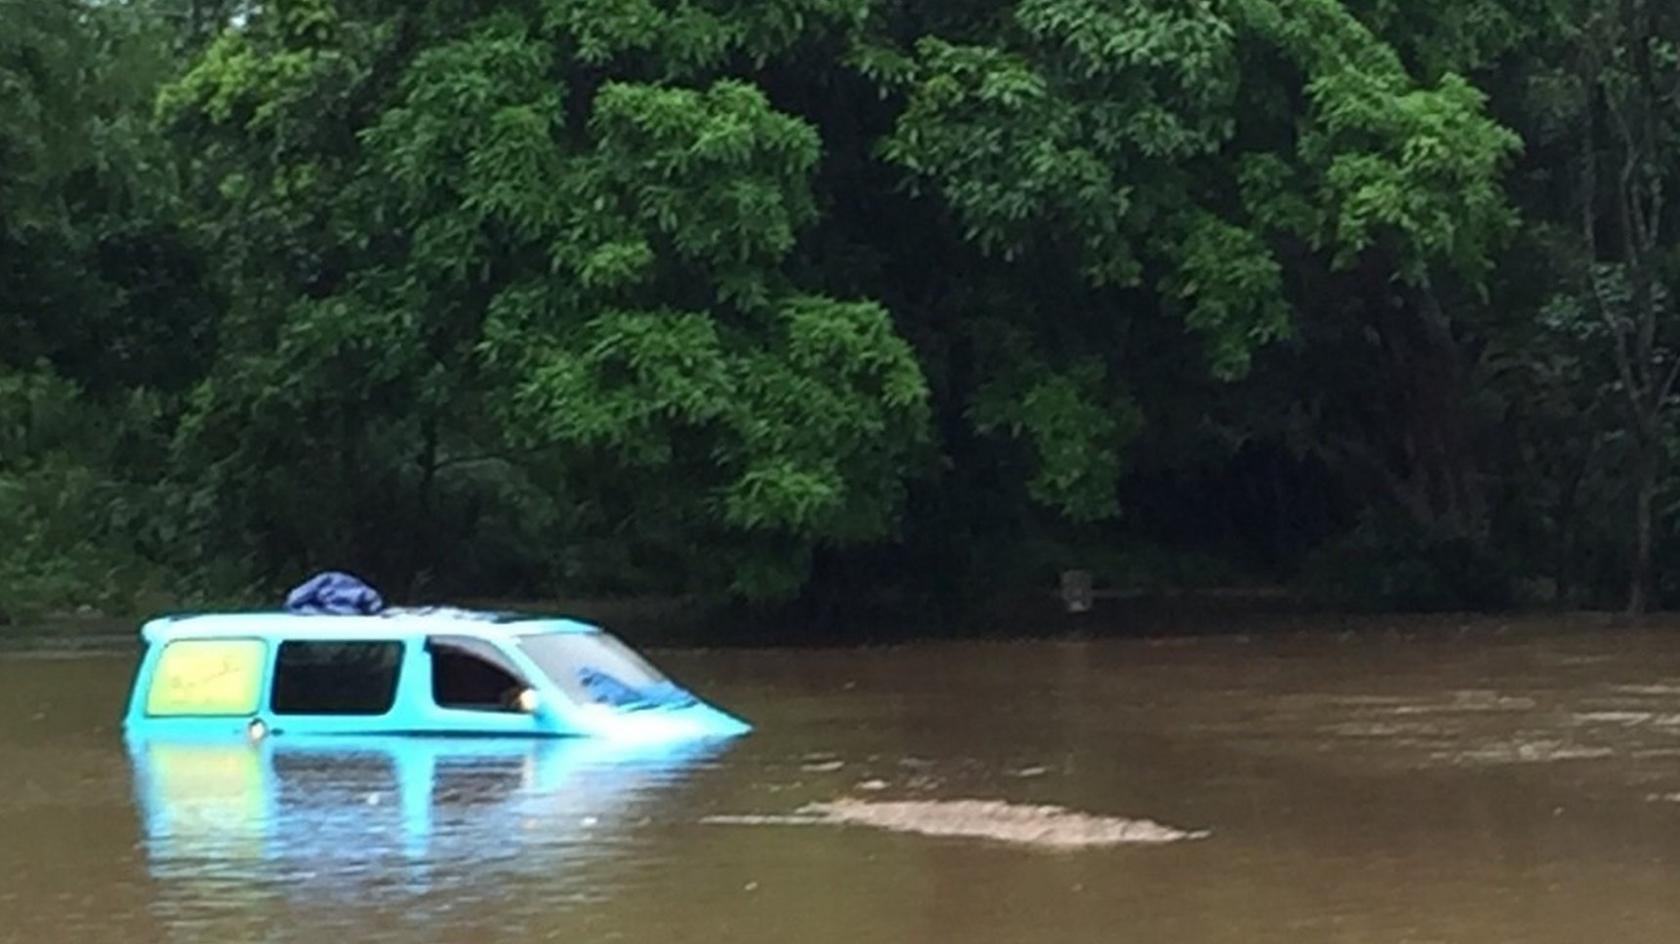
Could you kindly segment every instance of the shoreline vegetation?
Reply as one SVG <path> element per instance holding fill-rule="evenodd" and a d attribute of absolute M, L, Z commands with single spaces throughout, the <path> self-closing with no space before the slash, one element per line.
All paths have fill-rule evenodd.
<path fill-rule="evenodd" d="M 262 600 L 323 566 L 354 572 L 394 600 L 579 597 L 686 602 L 649 625 L 688 625 L 707 638 L 833 635 L 840 626 L 986 632 L 1048 618 L 1043 589 L 1074 568 L 1145 595 L 1103 609 L 1146 612 L 1181 587 L 1180 611 L 1224 586 L 1284 586 L 1291 606 L 1365 612 L 1674 609 L 1680 600 L 1680 67 L 1680 4 L 1638 0 L 985 0 L 896 4 L 851 0 L 544 0 L 28 0 L 0 5 L 0 624 L 31 625 L 43 614 Z"/>
<path fill-rule="evenodd" d="M 795 616 L 757 614 L 727 618 L 696 599 L 676 597 L 455 601 L 463 607 L 572 617 L 601 625 L 643 647 L 687 649 L 704 648 L 887 645 L 966 640 L 1050 639 L 1123 639 L 1167 641 L 1200 637 L 1241 637 L 1251 641 L 1336 637 L 1352 640 L 1449 640 L 1459 637 L 1565 635 L 1586 631 L 1680 633 L 1680 613 L 1650 613 L 1635 622 L 1619 611 L 1534 607 L 1497 612 L 1359 612 L 1323 607 L 1274 589 L 1224 588 L 1218 590 L 1144 594 L 1100 601 L 1089 613 L 1069 613 L 1052 593 L 1004 602 L 988 614 L 943 623 L 937 615 L 901 612 L 891 617 L 877 612 L 823 626 L 802 625 Z M 32 621 L 0 625 L 0 650 L 61 650 L 128 648 L 145 619 L 188 609 L 127 616 L 93 613 L 49 614 Z"/>

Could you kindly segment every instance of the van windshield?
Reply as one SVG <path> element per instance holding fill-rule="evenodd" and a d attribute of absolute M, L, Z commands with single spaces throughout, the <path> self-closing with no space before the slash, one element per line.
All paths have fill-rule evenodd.
<path fill-rule="evenodd" d="M 695 703 L 694 698 L 617 640 L 603 634 L 552 633 L 521 636 L 520 646 L 542 670 L 569 697 L 581 703 L 598 703 L 628 710 L 658 707 L 680 707 Z"/>

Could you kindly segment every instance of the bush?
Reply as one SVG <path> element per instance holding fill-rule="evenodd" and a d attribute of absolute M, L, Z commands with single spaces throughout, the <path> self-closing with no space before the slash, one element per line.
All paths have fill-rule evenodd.
<path fill-rule="evenodd" d="M 110 613 L 132 611 L 142 593 L 156 593 L 163 583 L 162 570 L 141 552 L 141 539 L 161 511 L 153 488 L 123 481 L 112 471 L 122 466 L 119 445 L 144 427 L 144 404 L 128 403 L 104 409 L 85 400 L 76 387 L 44 370 L 0 375 L 0 623 L 26 621 L 52 613 L 92 610 Z"/>
<path fill-rule="evenodd" d="M 132 542 L 114 526 L 121 516 L 124 487 L 104 479 L 92 469 L 61 460 L 43 463 L 25 471 L 0 473 L 0 589 L 0 623 L 35 619 L 51 613 L 91 609 L 105 613 L 130 612 L 143 592 L 155 592 L 162 582 L 161 570 L 134 551 Z"/>
<path fill-rule="evenodd" d="M 1368 518 L 1354 530 L 1316 550 L 1306 561 L 1304 583 L 1309 593 L 1321 602 L 1352 609 L 1426 611 L 1489 610 L 1511 605 L 1514 598 L 1514 579 L 1505 564 L 1491 551 L 1462 536 L 1435 534 L 1406 522 Z"/>

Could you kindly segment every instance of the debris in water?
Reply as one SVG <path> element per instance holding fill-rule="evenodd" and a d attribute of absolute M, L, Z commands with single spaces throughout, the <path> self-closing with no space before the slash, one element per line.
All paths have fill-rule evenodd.
<path fill-rule="evenodd" d="M 1043 776 L 1048 772 L 1048 768 L 1043 766 L 1031 766 L 1014 771 L 1013 775 L 1020 778 L 1033 778 Z"/>
<path fill-rule="evenodd" d="M 1014 804 L 996 800 L 961 800 L 882 802 L 842 799 L 831 802 L 806 805 L 799 812 L 819 814 L 835 822 L 868 825 L 890 830 L 940 836 L 960 836 L 989 839 L 1063 849 L 1134 843 L 1155 844 L 1207 837 L 1208 832 L 1179 830 L 1149 820 L 1099 816 L 1071 811 L 1059 806 Z"/>
<path fill-rule="evenodd" d="M 733 825 L 787 825 L 852 824 L 923 835 L 978 838 L 1059 850 L 1126 844 L 1156 844 L 1206 838 L 1210 832 L 1181 830 L 1149 820 L 1102 816 L 1071 811 L 1060 806 L 1017 804 L 996 800 L 901 801 L 883 802 L 844 798 L 830 802 L 807 804 L 792 815 L 707 816 L 702 823 Z"/>

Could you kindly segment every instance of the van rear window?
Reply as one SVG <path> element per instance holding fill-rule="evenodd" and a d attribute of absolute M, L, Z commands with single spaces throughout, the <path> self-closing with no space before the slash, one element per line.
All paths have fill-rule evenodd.
<path fill-rule="evenodd" d="M 174 640 L 163 648 L 147 694 L 146 713 L 153 716 L 241 716 L 255 713 L 259 702 L 266 645 L 261 640 L 245 639 Z"/>
<path fill-rule="evenodd" d="M 292 641 L 281 643 L 277 655 L 271 705 L 276 714 L 303 715 L 382 715 L 389 712 L 394 703 L 403 645 L 396 641 Z"/>

